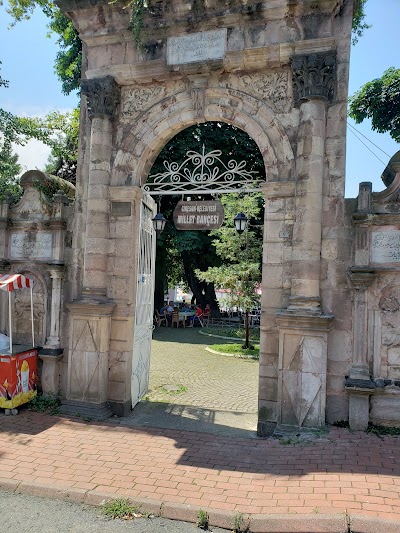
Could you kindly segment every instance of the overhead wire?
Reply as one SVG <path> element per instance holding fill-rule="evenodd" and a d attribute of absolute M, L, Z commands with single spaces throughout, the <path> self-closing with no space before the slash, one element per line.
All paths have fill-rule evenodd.
<path fill-rule="evenodd" d="M 353 125 L 348 122 L 347 121 L 347 125 L 354 130 L 359 134 L 365 138 L 366 140 L 372 144 L 382 152 L 389 157 L 392 157 L 388 154 L 381 148 L 372 141 L 365 135 L 360 131 L 356 129 Z"/>
<path fill-rule="evenodd" d="M 359 134 L 361 135 L 369 141 L 367 142 L 369 142 L 375 146 L 389 157 L 391 157 L 389 155 L 371 141 L 369 139 L 350 124 L 347 121 L 347 125 L 351 128 L 349 130 L 376 158 L 384 165 L 388 164 L 386 163 L 380 159 L 370 147 L 365 143 L 363 141 L 358 135 Z"/>

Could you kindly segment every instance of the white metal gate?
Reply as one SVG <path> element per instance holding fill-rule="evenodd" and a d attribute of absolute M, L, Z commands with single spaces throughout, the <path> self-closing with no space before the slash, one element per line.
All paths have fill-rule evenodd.
<path fill-rule="evenodd" d="M 155 264 L 155 248 L 156 242 L 152 219 L 155 215 L 156 205 L 151 196 L 145 195 L 141 203 L 138 259 L 136 304 L 136 315 L 134 336 L 131 387 L 132 408 L 136 405 L 148 390 L 152 333 L 153 329 L 153 311 Z"/>

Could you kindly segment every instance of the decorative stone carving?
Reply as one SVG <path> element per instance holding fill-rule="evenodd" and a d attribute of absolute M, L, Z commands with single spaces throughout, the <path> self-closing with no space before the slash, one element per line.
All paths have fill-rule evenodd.
<path fill-rule="evenodd" d="M 195 111 L 195 116 L 198 118 L 203 116 L 204 114 L 204 110 L 205 94 L 204 89 L 200 88 L 193 88 L 191 91 L 191 97 L 193 102 L 193 106 Z"/>
<path fill-rule="evenodd" d="M 119 103 L 120 93 L 119 87 L 112 76 L 106 76 L 101 78 L 95 78 L 87 80 L 81 80 L 81 91 L 88 99 L 88 110 L 89 118 L 102 117 L 114 118 L 117 107 Z"/>
<path fill-rule="evenodd" d="M 269 75 L 261 74 L 247 75 L 240 78 L 241 82 L 252 92 L 254 92 L 264 100 L 272 104 L 275 109 L 279 111 L 283 111 L 287 102 L 288 72 L 280 72 Z"/>
<path fill-rule="evenodd" d="M 400 286 L 390 287 L 385 290 L 380 298 L 379 305 L 381 316 L 381 342 L 383 346 L 395 347 L 400 347 Z M 397 350 L 398 354 L 395 360 L 400 369 L 400 351 L 399 348 Z M 388 364 L 390 357 L 389 353 Z"/>
<path fill-rule="evenodd" d="M 297 104 L 302 100 L 317 97 L 322 97 L 327 99 L 331 102 L 335 98 L 336 76 L 336 53 L 331 51 L 326 53 L 312 54 L 292 57 L 292 77 L 293 81 L 294 97 Z"/>
<path fill-rule="evenodd" d="M 148 109 L 155 103 L 162 99 L 166 92 L 165 87 L 159 86 L 155 87 L 139 88 L 132 89 L 128 89 L 123 93 L 122 114 L 126 117 L 132 117 L 139 113 Z"/>

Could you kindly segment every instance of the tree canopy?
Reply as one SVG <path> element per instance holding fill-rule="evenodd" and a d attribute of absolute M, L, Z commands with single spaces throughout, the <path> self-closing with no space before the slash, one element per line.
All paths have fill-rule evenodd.
<path fill-rule="evenodd" d="M 202 304 L 209 303 L 216 309 L 214 283 L 200 278 L 195 273 L 196 268 L 204 271 L 211 267 L 222 265 L 222 259 L 216 252 L 217 241 L 216 236 L 207 231 L 177 231 L 173 224 L 167 224 L 166 228 L 157 241 L 156 301 L 156 306 L 163 302 L 164 282 L 169 286 L 173 286 L 182 282 L 191 289 L 198 303 Z M 231 158 L 237 161 L 246 160 L 247 164 L 246 169 L 257 171 L 261 179 L 265 179 L 265 172 L 264 163 L 256 143 L 243 131 L 233 126 L 218 122 L 209 122 L 202 124 L 194 125 L 182 131 L 167 143 L 159 155 L 150 172 L 150 177 L 165 170 L 164 161 L 176 161 L 181 162 L 185 159 L 187 151 L 201 152 L 203 144 L 206 152 L 219 149 L 222 153 L 221 158 L 226 164 Z M 159 199 L 159 209 L 167 219 L 172 219 L 172 214 L 178 200 L 178 196 L 163 196 Z M 225 250 L 226 254 L 230 253 L 227 241 L 221 245 Z M 229 216 L 229 221 L 233 229 L 233 216 Z M 199 199 L 197 195 L 190 194 L 192 199 Z"/>
<path fill-rule="evenodd" d="M 352 96 L 349 99 L 349 115 L 354 119 L 356 123 L 360 123 L 367 118 L 371 118 L 372 129 L 381 133 L 388 132 L 395 141 L 400 142 L 400 69 L 396 69 L 392 67 L 384 72 L 381 78 L 376 79 L 366 83 Z"/>

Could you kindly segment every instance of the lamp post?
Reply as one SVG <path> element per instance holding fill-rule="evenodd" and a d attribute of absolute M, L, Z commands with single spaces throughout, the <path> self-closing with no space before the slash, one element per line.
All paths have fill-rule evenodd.
<path fill-rule="evenodd" d="M 167 221 L 163 215 L 162 213 L 157 213 L 157 214 L 152 220 L 154 228 L 158 237 L 161 234 L 165 227 L 165 225 Z"/>
<path fill-rule="evenodd" d="M 244 213 L 240 211 L 234 218 L 235 229 L 240 236 L 247 228 L 248 219 Z M 246 306 L 245 313 L 245 319 L 244 323 L 245 327 L 245 342 L 243 346 L 244 350 L 250 348 L 249 339 L 249 310 Z M 248 241 L 246 238 L 246 256 L 248 249 Z"/>

